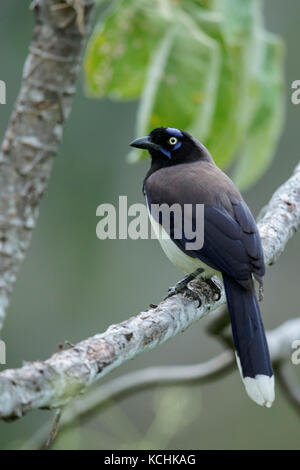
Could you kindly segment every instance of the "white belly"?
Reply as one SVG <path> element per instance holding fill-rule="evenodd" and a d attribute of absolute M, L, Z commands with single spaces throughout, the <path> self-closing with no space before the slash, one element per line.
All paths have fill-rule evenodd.
<path fill-rule="evenodd" d="M 204 269 L 202 276 L 209 278 L 215 275 L 219 275 L 220 273 L 211 268 L 202 262 L 200 259 L 191 257 L 186 254 L 181 250 L 177 246 L 170 238 L 168 234 L 160 224 L 154 220 L 154 219 L 149 212 L 149 217 L 155 234 L 160 243 L 162 248 L 166 255 L 176 268 L 186 274 L 190 274 L 200 268 Z"/>

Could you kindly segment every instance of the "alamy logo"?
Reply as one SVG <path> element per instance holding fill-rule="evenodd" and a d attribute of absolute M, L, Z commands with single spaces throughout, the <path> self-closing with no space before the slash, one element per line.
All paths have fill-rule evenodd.
<path fill-rule="evenodd" d="M 295 365 L 299 365 L 300 363 L 300 340 L 294 340 L 291 346 L 294 351 L 291 356 L 291 362 Z"/>
<path fill-rule="evenodd" d="M 0 104 L 6 104 L 6 85 L 4 81 L 0 80 Z"/>
<path fill-rule="evenodd" d="M 0 365 L 6 364 L 6 346 L 4 341 L 2 340 L 0 340 Z"/>
<path fill-rule="evenodd" d="M 117 208 L 113 205 L 108 203 L 99 205 L 96 211 L 96 215 L 101 217 L 100 221 L 97 223 L 96 232 L 97 237 L 102 240 L 109 239 L 154 239 L 165 240 L 171 238 L 183 242 L 186 250 L 199 250 L 203 247 L 204 241 L 204 204 L 186 204 L 182 205 L 174 203 L 173 205 L 161 204 L 151 204 L 149 211 L 151 214 L 151 227 L 149 232 L 149 220 L 147 207 L 143 204 L 138 203 L 128 206 L 127 200 L 127 196 L 119 196 L 119 207 Z M 131 220 L 127 219 L 131 216 Z"/>
<path fill-rule="evenodd" d="M 291 88 L 295 90 L 295 92 L 294 90 L 291 96 L 291 99 L 292 103 L 296 105 L 300 104 L 300 80 L 296 80 L 292 82 Z"/>

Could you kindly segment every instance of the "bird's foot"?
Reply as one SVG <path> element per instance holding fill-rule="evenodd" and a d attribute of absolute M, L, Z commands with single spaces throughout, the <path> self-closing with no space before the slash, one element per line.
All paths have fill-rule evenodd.
<path fill-rule="evenodd" d="M 197 301 L 198 303 L 197 308 L 201 308 L 200 307 L 202 304 L 202 300 L 200 295 L 197 289 L 192 284 L 190 284 L 187 286 L 185 292 L 184 290 L 184 295 L 194 301 Z"/>
<path fill-rule="evenodd" d="M 201 304 L 201 300 L 200 297 L 197 292 L 193 287 L 187 285 L 189 284 L 189 283 L 201 274 L 204 271 L 201 267 L 194 272 L 186 276 L 181 280 L 177 282 L 175 286 L 168 289 L 168 294 L 165 300 L 179 293 L 184 293 L 188 296 L 189 296 L 195 300 L 198 300 L 199 306 L 199 308 Z"/>
<path fill-rule="evenodd" d="M 221 290 L 217 284 L 210 278 L 206 279 L 206 281 L 209 285 L 213 292 L 213 299 L 216 301 L 220 300 L 221 296 Z"/>

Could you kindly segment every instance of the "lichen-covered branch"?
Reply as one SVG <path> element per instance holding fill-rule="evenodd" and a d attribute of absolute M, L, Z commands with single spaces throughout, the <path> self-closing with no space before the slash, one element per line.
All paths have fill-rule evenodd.
<path fill-rule="evenodd" d="M 113 401 L 136 391 L 158 385 L 186 384 L 190 383 L 205 384 L 217 380 L 234 369 L 235 359 L 232 348 L 225 350 L 217 356 L 203 363 L 182 366 L 174 365 L 151 367 L 131 372 L 116 378 L 102 385 L 92 389 L 89 393 L 73 402 L 64 410 L 61 422 L 59 427 L 69 426 L 76 420 Z M 267 332 L 267 337 L 270 348 L 271 359 L 274 364 L 278 364 L 281 371 L 283 380 L 280 382 L 285 382 L 285 386 L 291 390 L 290 394 L 297 403 L 299 412 L 300 404 L 300 394 L 299 385 L 292 374 L 287 375 L 285 366 L 292 367 L 285 361 L 291 357 L 291 346 L 292 342 L 295 338 L 299 338 L 300 330 L 300 318 L 289 320 L 273 330 Z"/>
<path fill-rule="evenodd" d="M 3 371 L 0 375 L 0 417 L 4 419 L 18 418 L 30 410 L 37 408 L 53 408 L 63 406 L 97 380 L 126 361 L 145 351 L 156 347 L 187 328 L 193 323 L 224 303 L 225 297 L 223 289 L 220 299 L 216 301 L 209 285 L 203 280 L 191 281 L 201 297 L 203 303 L 198 308 L 198 302 L 189 299 L 183 294 L 176 295 L 162 302 L 158 306 L 116 325 L 111 325 L 105 333 L 98 334 L 79 343 L 70 349 L 56 353 L 50 359 L 26 364 L 20 369 Z M 259 221 L 259 228 L 262 236 L 266 262 L 273 263 L 284 249 L 287 242 L 299 225 L 300 221 L 300 165 L 298 165 L 290 179 L 278 189 L 265 209 L 263 218 Z M 290 320 L 284 327 L 280 327 L 269 336 L 269 341 L 273 359 L 277 360 L 290 354 L 290 346 L 293 340 L 300 338 L 300 320 Z"/>
<path fill-rule="evenodd" d="M 62 414 L 58 424 L 56 420 L 56 413 L 49 433 L 50 426 L 48 422 L 37 430 L 22 446 L 22 450 L 33 450 L 52 446 L 56 436 L 52 437 L 54 432 L 61 431 L 68 427 L 73 425 L 78 419 L 85 419 L 101 410 L 107 406 L 112 406 L 118 400 L 142 390 L 157 386 L 169 386 L 183 384 L 185 385 L 194 383 L 203 384 L 219 379 L 232 370 L 235 362 L 234 354 L 232 350 L 226 350 L 217 356 L 205 362 L 198 364 L 179 366 L 174 365 L 170 366 L 163 366 L 151 367 L 134 371 L 111 380 L 100 386 L 94 387 L 81 397 L 74 400 L 62 410 Z M 50 446 L 45 446 L 50 439 Z"/>
<path fill-rule="evenodd" d="M 0 329 L 2 327 L 9 296 L 19 268 L 29 244 L 32 232 L 37 219 L 39 202 L 47 186 L 53 161 L 62 138 L 64 122 L 69 115 L 80 65 L 81 54 L 85 39 L 84 32 L 89 23 L 89 16 L 94 0 L 33 0 L 32 5 L 36 22 L 32 41 L 24 67 L 21 89 L 12 114 L 11 121 L 5 135 L 0 154 Z"/>
<path fill-rule="evenodd" d="M 198 364 L 179 366 L 165 366 L 151 367 L 131 372 L 120 376 L 92 389 L 83 396 L 73 401 L 64 408 L 58 426 L 56 426 L 56 414 L 49 435 L 49 423 L 47 423 L 28 439 L 24 445 L 24 449 L 39 449 L 48 440 L 52 438 L 54 426 L 55 431 L 61 431 L 77 422 L 103 410 L 107 406 L 112 406 L 116 401 L 145 389 L 156 386 L 168 386 L 180 384 L 188 385 L 193 383 L 204 384 L 220 379 L 234 369 L 235 360 L 232 348 L 225 350 L 217 356 L 205 362 Z M 266 334 L 270 345 L 270 352 L 280 384 L 285 392 L 289 400 L 299 412 L 300 406 L 300 396 L 299 385 L 286 373 L 285 366 L 292 367 L 285 361 L 290 357 L 291 351 L 290 341 L 300 332 L 300 318 L 286 322 Z M 48 448 L 53 444 L 54 436 Z"/>
<path fill-rule="evenodd" d="M 281 186 L 277 190 L 272 197 L 268 205 L 264 207 L 260 214 L 261 218 L 258 223 L 258 227 L 261 235 L 265 259 L 267 265 L 271 265 L 275 263 L 285 248 L 288 241 L 298 229 L 300 221 L 300 163 L 298 163 L 292 176 Z"/>

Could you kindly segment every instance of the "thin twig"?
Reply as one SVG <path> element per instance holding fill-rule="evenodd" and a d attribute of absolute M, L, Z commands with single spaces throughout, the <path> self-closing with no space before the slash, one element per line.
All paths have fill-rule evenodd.
<path fill-rule="evenodd" d="M 50 449 L 56 437 L 58 431 L 58 427 L 62 412 L 62 409 L 59 409 L 55 411 L 54 419 L 52 425 L 47 439 L 44 445 L 43 444 L 43 449 L 46 450 Z"/>
<path fill-rule="evenodd" d="M 59 425 L 60 432 L 73 425 L 76 421 L 89 418 L 105 408 L 114 404 L 116 400 L 120 400 L 139 391 L 157 386 L 169 386 L 181 383 L 202 385 L 221 378 L 234 369 L 235 361 L 231 347 L 214 358 L 203 363 L 193 365 L 152 367 L 128 373 L 99 386 L 95 387 L 84 396 L 74 401 L 64 409 Z M 288 321 L 274 330 L 267 333 L 276 375 L 288 398 L 295 407 L 300 411 L 300 395 L 299 386 L 288 370 L 284 360 L 288 359 L 291 352 L 290 334 L 292 330 L 296 330 L 296 322 L 300 325 L 300 319 Z M 23 449 L 38 449 L 48 433 L 48 424 L 30 438 L 24 445 Z M 283 352 L 280 356 L 279 349 Z"/>
<path fill-rule="evenodd" d="M 59 432 L 73 425 L 75 421 L 83 418 L 86 419 L 93 413 L 101 411 L 106 407 L 113 404 L 115 400 L 121 400 L 127 396 L 138 392 L 144 389 L 148 389 L 157 386 L 169 386 L 176 385 L 180 383 L 189 384 L 205 384 L 209 382 L 220 378 L 224 375 L 233 370 L 234 361 L 234 357 L 232 352 L 228 350 L 209 360 L 203 363 L 185 366 L 170 366 L 152 367 L 128 373 L 99 386 L 95 387 L 84 396 L 74 401 L 64 409 L 59 425 Z M 29 439 L 23 446 L 24 449 L 38 449 L 47 435 L 49 426 L 47 424 Z"/>

